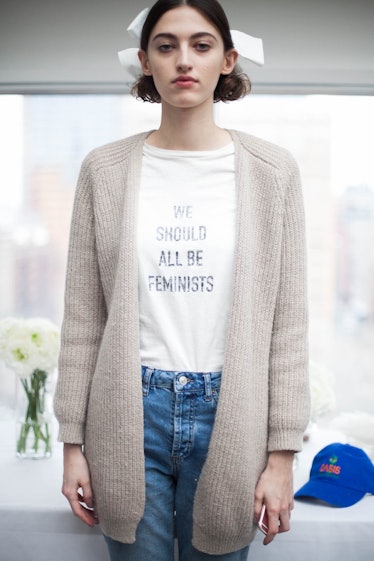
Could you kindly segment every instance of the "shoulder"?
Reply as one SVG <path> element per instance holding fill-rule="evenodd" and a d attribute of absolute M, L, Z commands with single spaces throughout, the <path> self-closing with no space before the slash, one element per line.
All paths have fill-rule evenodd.
<path fill-rule="evenodd" d="M 82 169 L 88 170 L 92 173 L 99 172 L 104 169 L 123 164 L 132 159 L 140 159 L 144 142 L 149 133 L 150 132 L 144 132 L 119 140 L 115 141 L 93 149 L 87 155 L 83 161 L 82 165 Z"/>
<path fill-rule="evenodd" d="M 243 153 L 244 158 L 257 161 L 257 163 L 265 167 L 269 166 L 276 171 L 290 173 L 298 173 L 298 166 L 292 154 L 285 148 L 268 141 L 240 131 L 234 130 L 230 130 L 234 143 Z"/>

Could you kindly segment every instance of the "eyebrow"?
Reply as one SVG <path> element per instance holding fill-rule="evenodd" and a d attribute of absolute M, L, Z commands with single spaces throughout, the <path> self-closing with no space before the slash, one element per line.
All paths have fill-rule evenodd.
<path fill-rule="evenodd" d="M 215 41 L 217 42 L 217 38 L 212 34 L 208 32 L 197 32 L 190 36 L 190 39 L 198 39 L 203 37 L 207 37 L 207 36 L 211 38 Z M 161 38 L 165 38 L 173 40 L 178 40 L 178 37 L 171 33 L 166 32 L 162 33 L 158 33 L 152 40 L 152 42 L 156 41 L 156 40 Z"/>

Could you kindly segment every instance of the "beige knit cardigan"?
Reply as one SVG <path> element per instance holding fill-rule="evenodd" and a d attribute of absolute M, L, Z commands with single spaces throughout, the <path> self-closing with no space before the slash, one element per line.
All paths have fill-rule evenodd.
<path fill-rule="evenodd" d="M 237 200 L 236 245 L 232 299 L 220 396 L 209 452 L 199 480 L 194 503 L 193 542 L 196 548 L 211 554 L 222 554 L 245 547 L 254 538 L 253 509 L 255 485 L 266 464 L 268 452 L 278 450 L 300 450 L 303 432 L 309 417 L 309 400 L 307 366 L 307 308 L 305 262 L 304 216 L 298 168 L 286 150 L 243 133 L 230 131 L 235 145 Z M 145 496 L 143 442 L 143 419 L 139 348 L 138 291 L 136 237 L 137 203 L 144 142 L 148 132 L 93 150 L 84 160 L 78 182 L 72 219 L 58 383 L 55 395 L 55 412 L 60 425 L 59 440 L 83 444 L 90 470 L 99 519 L 104 533 L 119 541 L 132 543 L 143 512 Z"/>

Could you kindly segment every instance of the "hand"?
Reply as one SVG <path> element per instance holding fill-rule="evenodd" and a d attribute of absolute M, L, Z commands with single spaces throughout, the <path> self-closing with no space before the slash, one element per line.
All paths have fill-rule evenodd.
<path fill-rule="evenodd" d="M 94 500 L 91 486 L 89 470 L 87 461 L 82 451 L 81 445 L 69 444 L 64 443 L 64 468 L 62 492 L 68 501 L 74 514 L 86 524 L 92 527 L 99 522 L 94 510 Z"/>
<path fill-rule="evenodd" d="M 267 465 L 257 484 L 255 492 L 255 498 L 254 515 L 257 522 L 260 516 L 262 505 L 265 504 L 268 518 L 268 524 L 269 530 L 263 542 L 266 545 L 271 542 L 278 533 L 286 532 L 290 530 L 290 518 L 293 507 L 293 463 L 294 453 L 290 451 L 270 452 Z"/>

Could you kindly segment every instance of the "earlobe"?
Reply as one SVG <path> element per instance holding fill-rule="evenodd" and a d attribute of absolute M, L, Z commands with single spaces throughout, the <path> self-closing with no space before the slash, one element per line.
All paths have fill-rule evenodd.
<path fill-rule="evenodd" d="M 237 61 L 238 57 L 238 53 L 235 49 L 231 49 L 225 53 L 225 56 L 222 68 L 221 74 L 227 75 L 231 73 L 233 70 Z"/>
<path fill-rule="evenodd" d="M 138 57 L 142 68 L 143 74 L 147 76 L 151 76 L 152 74 L 149 63 L 148 57 L 146 52 L 140 49 L 138 52 Z"/>

